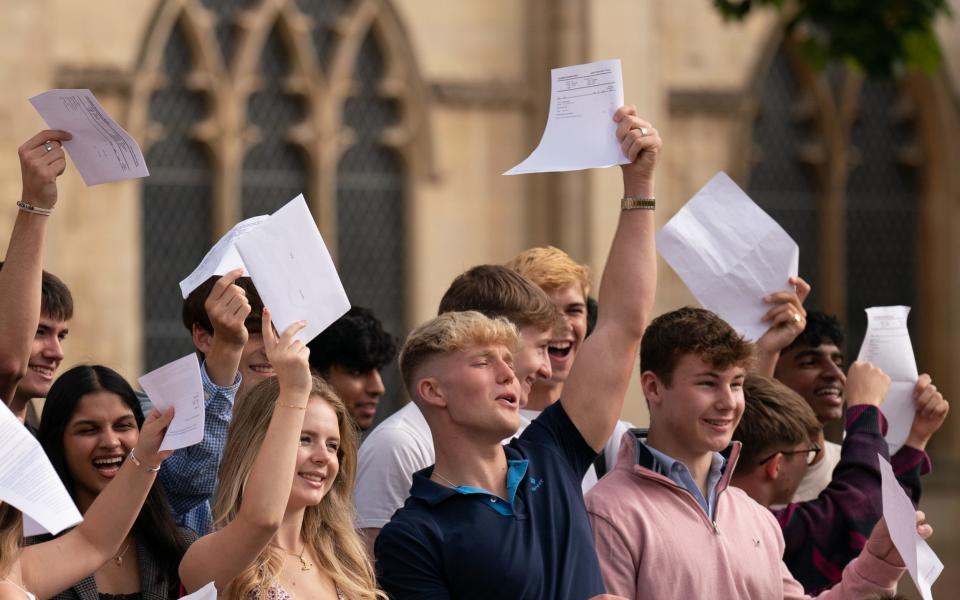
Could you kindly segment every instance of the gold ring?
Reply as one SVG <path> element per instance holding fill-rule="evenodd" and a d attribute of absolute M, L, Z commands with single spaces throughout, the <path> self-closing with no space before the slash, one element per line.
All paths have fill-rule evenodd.
<path fill-rule="evenodd" d="M 801 323 L 802 319 L 799 313 L 793 313 L 794 322 Z"/>

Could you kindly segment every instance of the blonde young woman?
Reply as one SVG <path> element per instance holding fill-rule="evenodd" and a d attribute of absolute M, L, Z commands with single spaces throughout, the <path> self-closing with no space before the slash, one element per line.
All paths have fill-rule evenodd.
<path fill-rule="evenodd" d="M 158 451 L 173 412 L 162 415 L 155 410 L 145 421 L 135 448 L 131 451 L 111 483 L 96 498 L 85 513 L 83 522 L 71 531 L 53 540 L 21 549 L 22 533 L 22 514 L 10 505 L 0 503 L 0 600 L 45 600 L 66 589 L 97 570 L 116 555 L 134 523 L 155 480 L 160 463 L 171 453 Z"/>
<path fill-rule="evenodd" d="M 293 336 L 305 326 L 304 322 L 294 323 L 278 339 L 271 324 L 268 308 L 263 311 L 263 335 L 266 354 L 277 376 L 258 385 L 235 407 L 226 444 L 213 510 L 215 531 L 192 544 L 180 565 L 181 581 L 191 593 L 212 580 L 223 599 L 254 600 L 374 599 L 387 597 L 376 589 L 372 567 L 353 527 L 352 494 L 358 439 L 344 405 L 327 385 L 311 375 L 308 362 L 309 350 Z"/>

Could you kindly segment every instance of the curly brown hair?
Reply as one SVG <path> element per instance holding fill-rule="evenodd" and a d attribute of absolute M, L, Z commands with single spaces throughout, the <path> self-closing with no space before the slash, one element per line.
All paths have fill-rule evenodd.
<path fill-rule="evenodd" d="M 640 351 L 640 372 L 652 371 L 665 385 L 670 385 L 673 372 L 681 357 L 688 354 L 697 355 L 717 369 L 725 369 L 732 366 L 746 366 L 753 357 L 754 346 L 735 331 L 732 327 L 711 311 L 699 308 L 685 307 L 659 316 L 650 323 L 643 336 Z"/>

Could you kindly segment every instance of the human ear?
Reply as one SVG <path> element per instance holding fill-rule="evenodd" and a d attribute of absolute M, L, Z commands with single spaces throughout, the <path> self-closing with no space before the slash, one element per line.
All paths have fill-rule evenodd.
<path fill-rule="evenodd" d="M 659 407 L 661 403 L 661 393 L 663 388 L 663 384 L 655 374 L 651 371 L 646 371 L 641 374 L 641 387 L 644 395 L 650 407 Z"/>
<path fill-rule="evenodd" d="M 440 387 L 436 378 L 428 377 L 419 380 L 416 384 L 416 391 L 421 400 L 428 405 L 439 407 L 446 407 L 446 400 L 443 391 Z"/>
<path fill-rule="evenodd" d="M 210 352 L 213 346 L 213 335 L 198 324 L 195 323 L 192 327 L 192 336 L 193 342 L 197 350 L 206 355 Z"/>
<path fill-rule="evenodd" d="M 782 453 L 778 452 L 768 461 L 763 465 L 767 479 L 775 480 L 779 477 L 784 456 Z"/>

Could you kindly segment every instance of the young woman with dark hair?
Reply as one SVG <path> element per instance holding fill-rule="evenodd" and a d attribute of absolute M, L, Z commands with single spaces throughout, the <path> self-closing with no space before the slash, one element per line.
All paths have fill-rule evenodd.
<path fill-rule="evenodd" d="M 82 365 L 65 372 L 53 385 L 47 397 L 37 437 L 55 469 L 81 511 L 85 512 L 98 496 L 117 475 L 125 459 L 138 442 L 144 417 L 134 391 L 122 376 L 107 367 Z M 84 598 L 90 593 L 97 593 L 101 599 L 135 600 L 150 598 L 178 598 L 180 585 L 176 570 L 184 553 L 196 536 L 190 531 L 176 526 L 161 486 L 153 485 L 128 535 L 114 556 L 78 584 L 56 596 L 57 600 Z M 157 465 L 143 465 L 151 469 Z"/>

